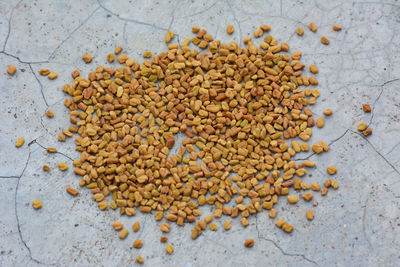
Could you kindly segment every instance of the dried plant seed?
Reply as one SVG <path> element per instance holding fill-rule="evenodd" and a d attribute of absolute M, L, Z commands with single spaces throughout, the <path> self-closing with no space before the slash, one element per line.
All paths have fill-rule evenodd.
<path fill-rule="evenodd" d="M 229 34 L 233 34 L 234 33 L 234 29 L 233 25 L 229 24 L 227 27 L 227 33 Z"/>
<path fill-rule="evenodd" d="M 13 65 L 9 65 L 7 69 L 7 73 L 10 75 L 14 75 L 14 74 L 16 71 L 16 67 Z"/>
<path fill-rule="evenodd" d="M 317 31 L 317 27 L 315 23 L 311 22 L 310 24 L 309 22 L 309 28 L 312 32 L 316 32 Z"/>
<path fill-rule="evenodd" d="M 138 239 L 133 242 L 133 247 L 139 249 L 140 247 L 141 249 L 143 245 L 143 241 L 140 239 Z"/>
<path fill-rule="evenodd" d="M 140 255 L 136 257 L 136 260 L 139 264 L 143 264 L 144 262 L 144 260 Z"/>
<path fill-rule="evenodd" d="M 330 42 L 328 38 L 327 40 L 327 38 L 323 36 L 321 39 L 321 43 L 325 45 L 329 45 Z"/>
<path fill-rule="evenodd" d="M 123 223 L 118 221 L 116 221 L 112 223 L 112 227 L 116 230 L 121 230 L 123 227 Z"/>
<path fill-rule="evenodd" d="M 16 145 L 15 143 L 16 147 L 20 147 L 24 144 L 25 140 L 24 137 L 21 137 L 16 140 Z"/>
<path fill-rule="evenodd" d="M 166 251 L 168 254 L 172 254 L 174 250 L 174 249 L 173 245 L 169 244 L 168 243 L 166 247 Z"/>
<path fill-rule="evenodd" d="M 126 228 L 124 228 L 119 232 L 118 237 L 121 239 L 125 239 L 129 233 L 128 229 Z"/>
<path fill-rule="evenodd" d="M 58 166 L 61 171 L 65 171 L 69 168 L 67 164 L 68 163 L 63 162 L 59 162 L 61 163 L 58 163 Z"/>
<path fill-rule="evenodd" d="M 46 114 L 47 117 L 52 118 L 54 117 L 54 113 L 50 110 L 47 110 L 45 114 Z"/>
<path fill-rule="evenodd" d="M 319 70 L 317 66 L 313 64 L 314 65 L 310 65 L 309 68 L 311 73 L 315 74 L 319 72 Z"/>
<path fill-rule="evenodd" d="M 67 187 L 66 190 L 66 192 L 73 196 L 77 196 L 79 193 L 77 190 L 71 187 Z"/>
<path fill-rule="evenodd" d="M 42 204 L 40 200 L 33 200 L 32 203 L 33 208 L 36 209 L 40 209 L 42 208 Z"/>
<path fill-rule="evenodd" d="M 86 63 L 90 63 L 93 59 L 93 57 L 86 53 L 83 55 L 82 54 L 82 58 L 85 62 Z"/>
<path fill-rule="evenodd" d="M 368 104 L 363 104 L 362 107 L 364 112 L 368 113 L 371 112 L 371 106 Z"/>
<path fill-rule="evenodd" d="M 337 173 L 337 169 L 336 166 L 331 166 L 327 167 L 327 172 L 328 174 L 333 175 Z"/>
<path fill-rule="evenodd" d="M 45 76 L 46 76 L 50 73 L 50 69 L 40 69 L 39 72 L 40 75 Z"/>
<path fill-rule="evenodd" d="M 334 31 L 340 31 L 341 30 L 341 26 L 338 24 L 334 24 L 332 28 Z"/>
<path fill-rule="evenodd" d="M 306 218 L 311 221 L 312 220 L 314 219 L 314 211 L 310 210 L 307 210 L 306 213 Z"/>
<path fill-rule="evenodd" d="M 58 73 L 56 72 L 50 72 L 47 77 L 51 80 L 56 79 L 58 77 Z"/>
<path fill-rule="evenodd" d="M 133 232 L 138 232 L 140 228 L 140 223 L 139 222 L 135 222 L 133 225 Z"/>
<path fill-rule="evenodd" d="M 254 239 L 246 239 L 244 243 L 244 246 L 250 248 L 254 246 Z"/>
<path fill-rule="evenodd" d="M 323 112 L 324 114 L 324 115 L 328 116 L 332 115 L 332 110 L 331 109 L 327 109 Z"/>
<path fill-rule="evenodd" d="M 49 172 L 50 168 L 48 165 L 44 164 L 43 166 L 43 170 L 47 172 L 48 170 Z"/>
<path fill-rule="evenodd" d="M 303 28 L 300 27 L 296 29 L 296 32 L 298 36 L 302 36 L 304 33 L 304 32 Z"/>

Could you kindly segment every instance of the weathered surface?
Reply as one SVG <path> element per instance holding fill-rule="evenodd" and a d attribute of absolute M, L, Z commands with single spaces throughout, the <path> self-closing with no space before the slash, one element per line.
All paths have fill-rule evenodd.
<path fill-rule="evenodd" d="M 11 1 L 1 0 L 0 5 L 0 61 L 3 67 L 0 76 L 0 211 L 0 266 L 85 265 L 131 265 L 139 252 L 145 260 L 145 266 L 260 265 L 289 265 L 394 266 L 399 264 L 400 234 L 400 38 L 400 3 L 396 1 L 367 2 L 331 1 L 221 1 L 69 1 L 62 4 L 49 1 Z M 195 242 L 190 239 L 191 226 L 179 227 L 173 226 L 168 236 L 175 249 L 172 255 L 166 255 L 165 244 L 159 243 L 159 225 L 152 217 L 139 214 L 131 218 L 121 217 L 114 211 L 99 211 L 88 190 L 80 190 L 80 197 L 74 198 L 64 191 L 67 186 L 78 188 L 78 178 L 71 171 L 59 172 L 57 162 L 65 161 L 72 167 L 72 159 L 78 156 L 72 138 L 63 143 L 57 143 L 57 133 L 69 126 L 68 112 L 63 105 L 62 84 L 71 82 L 70 72 L 77 68 L 86 76 L 98 64 L 106 64 L 105 56 L 121 44 L 125 52 L 140 61 L 144 51 L 150 50 L 155 53 L 165 50 L 164 35 L 169 28 L 176 33 L 175 42 L 191 36 L 191 26 L 198 25 L 205 27 L 217 39 L 225 41 L 240 41 L 262 23 L 270 25 L 272 35 L 290 44 L 292 52 L 298 50 L 303 52 L 303 63 L 318 65 L 321 96 L 313 109 L 318 118 L 326 108 L 332 108 L 334 114 L 326 119 L 325 128 L 315 129 L 311 142 L 323 140 L 331 144 L 331 150 L 323 155 L 303 154 L 295 157 L 299 160 L 309 157 L 318 163 L 304 180 L 321 182 L 327 177 L 325 168 L 334 164 L 340 169 L 336 177 L 340 184 L 339 191 L 330 190 L 326 197 L 316 196 L 315 220 L 308 222 L 304 213 L 312 204 L 303 202 L 288 206 L 284 200 L 277 205 L 278 215 L 294 225 L 295 229 L 289 236 L 276 228 L 265 212 L 251 217 L 248 228 L 242 228 L 237 220 L 232 220 L 232 229 L 228 232 L 223 231 L 223 219 L 217 222 L 220 229 L 216 232 L 206 231 Z M 130 229 L 134 221 L 140 221 L 142 226 L 138 234 L 131 231 L 126 240 L 120 241 L 110 224 L 118 218 Z M 358 122 L 368 122 L 373 130 L 372 136 L 365 138 L 356 131 Z M 37 73 L 40 68 L 49 68 L 59 73 L 58 79 L 51 81 Z M 144 246 L 140 251 L 132 248 L 133 239 L 143 238 Z M 5 71 L 8 64 L 15 64 L 18 72 L 10 78 Z M 255 238 L 255 245 L 251 250 L 243 247 L 244 238 Z M 34 198 L 43 201 L 42 210 L 33 210 L 30 204 Z M 93 64 L 85 64 L 80 56 L 87 52 L 94 56 Z M 15 140 L 22 135 L 26 141 L 23 147 L 15 149 Z M 49 154 L 43 149 L 48 146 L 56 146 L 61 153 Z M 318 25 L 318 31 L 312 34 L 306 26 L 312 21 Z M 370 103 L 373 109 L 372 113 L 363 113 L 362 103 Z M 226 24 L 233 24 L 236 30 L 230 37 L 226 33 Z M 48 107 L 55 112 L 55 118 L 49 119 L 43 114 Z M 324 35 L 332 41 L 329 46 L 322 45 L 319 40 Z M 304 36 L 298 37 L 294 31 L 300 26 L 306 30 Z M 331 28 L 334 23 L 340 24 L 343 30 L 335 33 Z M 52 168 L 46 174 L 41 170 L 44 163 Z"/>

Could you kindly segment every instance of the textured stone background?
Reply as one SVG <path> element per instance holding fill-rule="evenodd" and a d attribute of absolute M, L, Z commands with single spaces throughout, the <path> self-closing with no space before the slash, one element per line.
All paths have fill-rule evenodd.
<path fill-rule="evenodd" d="M 400 246 L 400 121 L 400 3 L 396 1 L 247 1 L 65 1 L 16 1 L 0 0 L 0 7 L 0 220 L 0 266 L 86 266 L 90 265 L 113 266 L 132 265 L 139 252 L 144 257 L 146 266 L 232 266 L 277 264 L 286 266 L 398 266 Z M 207 231 L 195 241 L 190 240 L 191 224 L 181 228 L 173 227 L 168 240 L 176 247 L 173 255 L 166 255 L 164 245 L 159 242 L 160 231 L 152 216 L 121 217 L 130 229 L 133 221 L 141 221 L 143 228 L 139 233 L 130 233 L 126 240 L 121 241 L 109 224 L 120 217 L 115 211 L 100 212 L 87 190 L 81 190 L 79 198 L 72 198 L 64 191 L 67 185 L 78 187 L 78 178 L 70 170 L 62 174 L 56 167 L 57 162 L 65 161 L 71 165 L 71 159 L 78 157 L 72 139 L 63 144 L 56 142 L 58 131 L 69 126 L 68 113 L 62 103 L 64 97 L 61 88 L 63 84 L 71 82 L 70 72 L 77 67 L 85 75 L 98 64 L 106 64 L 105 55 L 121 44 L 127 53 L 139 61 L 143 52 L 150 48 L 154 54 L 166 49 L 163 39 L 167 29 L 172 29 L 177 35 L 175 42 L 191 36 L 191 26 L 198 25 L 207 29 L 215 38 L 225 41 L 240 41 L 262 23 L 272 26 L 271 35 L 290 44 L 291 51 L 302 50 L 304 64 L 318 64 L 321 96 L 313 109 L 317 116 L 326 108 L 333 108 L 334 115 L 327 119 L 324 129 L 315 129 L 311 142 L 324 140 L 331 145 L 331 151 L 322 155 L 302 154 L 316 161 L 318 166 L 309 173 L 305 181 L 322 181 L 326 178 L 325 167 L 336 163 L 339 170 L 337 178 L 341 186 L 339 191 L 330 191 L 325 199 L 317 196 L 316 218 L 310 223 L 303 216 L 312 203 L 303 203 L 289 206 L 283 200 L 278 206 L 278 217 L 282 217 L 294 225 L 295 229 L 292 234 L 286 234 L 274 227 L 266 212 L 251 217 L 249 227 L 243 229 L 237 220 L 233 221 L 232 231 L 224 232 L 220 221 L 218 232 Z M 372 136 L 365 138 L 355 130 L 360 121 L 369 122 L 374 131 Z M 40 68 L 49 68 L 59 73 L 58 79 L 51 81 L 37 74 Z M 139 251 L 132 248 L 133 240 L 140 237 L 144 240 L 144 248 Z M 86 51 L 95 57 L 92 64 L 86 65 L 80 58 Z M 35 212 L 29 204 L 34 199 L 42 200 L 44 207 Z M 253 237 L 256 243 L 253 249 L 243 248 L 243 239 Z M 5 73 L 8 64 L 16 64 L 17 72 L 12 78 Z M 27 141 L 21 149 L 15 149 L 15 140 L 22 135 Z M 318 33 L 311 33 L 306 26 L 311 20 L 318 25 Z M 237 31 L 231 37 L 225 33 L 226 25 L 232 23 Z M 56 146 L 61 153 L 50 155 L 43 149 L 48 146 Z M 362 103 L 371 103 L 373 113 L 362 113 Z M 331 40 L 330 46 L 324 46 L 318 41 L 323 34 Z M 48 107 L 55 112 L 55 119 L 49 119 L 43 114 Z M 294 32 L 299 25 L 306 29 L 303 37 L 297 36 Z M 333 32 L 331 28 L 334 23 L 342 24 L 342 32 Z M 41 169 L 44 162 L 53 168 L 45 174 Z"/>

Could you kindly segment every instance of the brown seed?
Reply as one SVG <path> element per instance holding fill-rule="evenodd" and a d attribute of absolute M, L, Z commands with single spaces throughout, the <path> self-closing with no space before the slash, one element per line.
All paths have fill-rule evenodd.
<path fill-rule="evenodd" d="M 48 170 L 49 172 L 50 168 L 48 165 L 44 164 L 43 166 L 43 170 L 47 172 Z"/>
<path fill-rule="evenodd" d="M 39 72 L 39 74 L 43 76 L 47 76 L 50 72 L 50 70 L 48 69 L 40 69 Z"/>
<path fill-rule="evenodd" d="M 99 201 L 98 206 L 100 210 L 104 210 L 108 208 L 108 206 L 107 202 L 103 201 L 101 202 L 100 203 Z"/>
<path fill-rule="evenodd" d="M 290 204 L 296 204 L 298 201 L 298 197 L 295 195 L 290 195 L 286 197 L 288 198 L 287 199 Z"/>
<path fill-rule="evenodd" d="M 338 24 L 334 24 L 332 28 L 334 31 L 340 31 L 341 30 L 341 26 Z"/>
<path fill-rule="evenodd" d="M 82 54 L 82 58 L 85 62 L 86 63 L 90 63 L 93 59 L 93 57 L 86 53 L 83 55 Z"/>
<path fill-rule="evenodd" d="M 234 33 L 234 29 L 233 25 L 229 24 L 227 27 L 227 33 L 229 34 L 233 34 Z"/>
<path fill-rule="evenodd" d="M 368 104 L 363 104 L 362 109 L 363 107 L 363 111 L 367 113 L 371 112 L 371 106 Z"/>
<path fill-rule="evenodd" d="M 248 36 L 244 38 L 243 41 L 245 44 L 249 43 L 251 41 L 251 37 L 249 36 Z"/>
<path fill-rule="evenodd" d="M 67 163 L 63 162 L 60 162 L 59 164 L 58 162 L 58 166 L 61 171 L 65 171 L 69 168 L 68 167 Z"/>
<path fill-rule="evenodd" d="M 296 32 L 298 36 L 302 36 L 304 33 L 304 32 L 303 28 L 300 27 L 296 29 Z"/>
<path fill-rule="evenodd" d="M 314 74 L 318 73 L 319 71 L 317 66 L 313 64 L 309 66 L 310 72 Z"/>
<path fill-rule="evenodd" d="M 210 223 L 209 226 L 210 230 L 215 231 L 216 231 L 218 227 L 217 226 L 215 223 Z"/>
<path fill-rule="evenodd" d="M 246 239 L 244 243 L 244 246 L 250 248 L 254 246 L 254 239 Z"/>
<path fill-rule="evenodd" d="M 167 223 L 161 223 L 160 228 L 162 232 L 167 233 L 170 231 L 170 225 Z"/>
<path fill-rule="evenodd" d="M 282 225 L 282 229 L 286 232 L 288 233 L 292 232 L 293 228 L 293 226 L 287 223 L 285 223 Z"/>
<path fill-rule="evenodd" d="M 80 76 L 80 71 L 77 69 L 75 70 L 71 73 L 72 78 L 74 78 L 74 79 Z"/>
<path fill-rule="evenodd" d="M 372 129 L 371 128 L 367 128 L 367 129 L 363 131 L 363 135 L 366 136 L 368 136 L 372 134 Z"/>
<path fill-rule="evenodd" d="M 140 255 L 136 257 L 136 261 L 140 264 L 144 263 L 144 260 Z"/>
<path fill-rule="evenodd" d="M 255 30 L 254 33 L 254 37 L 257 38 L 261 37 L 263 34 L 264 33 L 262 29 L 260 28 L 259 28 Z"/>
<path fill-rule="evenodd" d="M 58 77 L 58 73 L 56 72 L 51 72 L 48 74 L 48 78 L 51 80 L 56 79 Z"/>
<path fill-rule="evenodd" d="M 328 188 L 323 188 L 321 191 L 321 195 L 324 196 L 328 193 Z"/>
<path fill-rule="evenodd" d="M 317 119 L 316 124 L 318 128 L 322 128 L 323 127 L 325 122 L 323 117 L 321 117 Z"/>
<path fill-rule="evenodd" d="M 331 166 L 327 167 L 327 173 L 331 175 L 332 175 L 337 173 L 337 169 L 336 166 Z"/>
<path fill-rule="evenodd" d="M 303 195 L 302 198 L 306 201 L 310 201 L 313 197 L 313 195 L 309 193 L 307 193 Z"/>
<path fill-rule="evenodd" d="M 316 191 L 320 191 L 320 185 L 316 182 L 312 182 L 311 185 L 311 190 Z"/>
<path fill-rule="evenodd" d="M 324 114 L 324 115 L 328 116 L 332 115 L 332 110 L 331 109 L 327 109 L 323 112 Z"/>
<path fill-rule="evenodd" d="M 123 223 L 118 221 L 116 221 L 112 223 L 112 227 L 116 230 L 119 230 L 123 228 Z"/>
<path fill-rule="evenodd" d="M 200 27 L 198 26 L 193 26 L 192 29 L 193 34 L 194 33 L 198 33 L 200 29 Z"/>
<path fill-rule="evenodd" d="M 23 137 L 21 137 L 17 139 L 16 142 L 16 147 L 20 147 L 24 144 L 25 140 Z"/>
<path fill-rule="evenodd" d="M 329 45 L 330 42 L 328 38 L 327 40 L 327 38 L 323 36 L 321 39 L 321 43 L 325 45 Z"/>
<path fill-rule="evenodd" d="M 50 153 L 56 153 L 57 151 L 57 149 L 53 147 L 50 147 L 46 148 L 46 151 Z"/>
<path fill-rule="evenodd" d="M 117 55 L 124 49 L 120 46 L 119 46 L 115 48 L 114 54 Z"/>
<path fill-rule="evenodd" d="M 332 181 L 332 185 L 331 186 L 335 189 L 336 189 L 340 186 L 339 185 L 338 181 L 334 180 L 336 181 Z"/>
<path fill-rule="evenodd" d="M 10 75 L 14 75 L 14 74 L 16 71 L 16 67 L 13 65 L 9 65 L 7 69 L 7 73 Z"/>
<path fill-rule="evenodd" d="M 165 43 L 169 43 L 173 38 L 174 36 L 174 32 L 170 30 L 168 30 L 165 37 Z"/>
<path fill-rule="evenodd" d="M 231 221 L 227 220 L 224 222 L 224 229 L 226 230 L 230 230 L 231 228 Z"/>
<path fill-rule="evenodd" d="M 40 209 L 42 208 L 42 204 L 40 200 L 33 200 L 32 203 L 33 208 L 36 209 Z"/>
<path fill-rule="evenodd" d="M 166 251 L 168 254 L 172 254 L 174 250 L 174 249 L 173 245 L 169 244 L 166 246 Z"/>
<path fill-rule="evenodd" d="M 306 213 L 306 218 L 311 221 L 312 220 L 314 219 L 314 211 L 310 210 L 307 210 Z"/>
<path fill-rule="evenodd" d="M 58 141 L 62 142 L 66 140 L 66 136 L 62 133 L 59 133 L 58 136 Z"/>
<path fill-rule="evenodd" d="M 45 114 L 48 116 L 46 117 L 53 118 L 54 117 L 54 113 L 50 110 L 47 110 Z"/>
<path fill-rule="evenodd" d="M 269 212 L 269 217 L 271 218 L 275 218 L 277 214 L 277 211 L 276 210 L 272 208 Z"/>
<path fill-rule="evenodd" d="M 77 190 L 71 187 L 67 187 L 66 189 L 66 193 L 67 191 L 70 195 L 74 196 L 77 196 L 79 193 Z"/>
<path fill-rule="evenodd" d="M 357 128 L 359 132 L 360 131 L 364 131 L 367 127 L 367 124 L 365 123 L 360 123 Z"/>
<path fill-rule="evenodd" d="M 109 63 L 113 63 L 115 60 L 114 54 L 111 53 L 107 55 L 107 60 Z"/>
<path fill-rule="evenodd" d="M 309 22 L 309 28 L 312 32 L 316 32 L 317 31 L 317 27 L 315 23 L 311 22 L 310 24 Z"/>
<path fill-rule="evenodd" d="M 137 248 L 142 248 L 143 244 L 143 241 L 140 239 L 138 239 L 133 242 L 133 247 L 139 249 Z"/>
<path fill-rule="evenodd" d="M 125 239 L 126 237 L 129 233 L 128 229 L 127 228 L 123 228 L 119 233 L 118 235 L 120 239 Z"/>
<path fill-rule="evenodd" d="M 140 223 L 139 222 L 135 222 L 133 225 L 133 230 L 134 232 L 138 232 L 140 228 Z"/>
<path fill-rule="evenodd" d="M 152 55 L 151 51 L 147 51 L 143 53 L 143 57 L 146 58 L 150 58 Z"/>
<path fill-rule="evenodd" d="M 165 243 L 168 241 L 168 237 L 164 236 L 161 236 L 160 238 L 160 242 Z"/>

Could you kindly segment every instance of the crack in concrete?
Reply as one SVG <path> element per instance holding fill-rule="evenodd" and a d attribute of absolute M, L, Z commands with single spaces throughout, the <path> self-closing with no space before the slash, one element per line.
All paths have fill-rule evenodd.
<path fill-rule="evenodd" d="M 368 237 L 366 231 L 366 211 L 367 209 L 368 197 L 365 202 L 363 208 L 362 206 L 363 210 L 362 225 L 362 230 L 365 238 L 368 244 L 370 249 L 372 249 L 372 245 L 371 242 Z"/>
<path fill-rule="evenodd" d="M 287 252 L 274 241 L 274 240 L 261 236 L 260 232 L 258 228 L 258 214 L 256 214 L 256 227 L 257 235 L 258 239 L 262 239 L 266 241 L 271 242 L 274 246 L 280 250 L 283 255 L 293 257 L 301 257 L 305 260 L 318 266 L 320 265 L 315 261 L 306 257 L 304 254 L 290 253 Z"/>
<path fill-rule="evenodd" d="M 168 31 L 168 28 L 160 27 L 154 24 L 149 23 L 140 21 L 137 20 L 120 17 L 120 15 L 114 12 L 103 6 L 100 0 L 97 0 L 98 3 L 101 8 L 112 15 L 118 18 L 119 20 L 126 21 L 143 25 L 153 27 L 153 28 L 165 31 Z"/>
<path fill-rule="evenodd" d="M 61 152 L 57 151 L 56 153 L 55 151 L 55 154 L 59 154 L 65 157 L 71 161 L 73 161 L 72 157 L 69 156 Z M 39 146 L 45 150 L 46 150 L 46 147 L 39 143 L 38 143 L 36 139 L 34 140 L 30 143 L 35 143 Z"/>
<path fill-rule="evenodd" d="M 14 58 L 20 62 L 20 63 L 25 64 L 36 64 L 49 63 L 49 61 L 45 60 L 47 61 L 25 61 L 20 59 L 19 57 L 4 51 L 0 51 L 0 54 L 3 54 L 10 57 Z"/>
<path fill-rule="evenodd" d="M 198 15 L 199 15 L 206 12 L 215 6 L 218 2 L 219 1 L 215 1 L 215 2 L 205 9 L 201 11 L 185 16 L 179 17 L 177 18 L 185 18 L 192 17 Z"/>
<path fill-rule="evenodd" d="M 8 20 L 8 30 L 5 41 L 4 42 L 2 51 L 6 51 L 5 50 L 11 31 L 11 22 L 13 15 L 14 11 L 16 8 L 23 0 L 21 0 L 12 8 L 10 16 Z"/>
<path fill-rule="evenodd" d="M 40 87 L 41 94 L 44 101 L 46 105 L 46 107 L 50 107 L 49 106 L 43 91 L 43 86 L 42 84 L 33 70 L 33 69 L 30 63 L 28 63 L 28 65 L 32 74 L 33 74 Z"/>
<path fill-rule="evenodd" d="M 72 35 L 82 27 L 95 13 L 96 11 L 100 9 L 100 6 L 99 6 L 93 10 L 85 20 L 81 23 L 65 38 L 55 49 L 50 55 L 48 59 L 49 60 L 53 58 L 55 54 L 62 45 L 72 37 Z"/>

